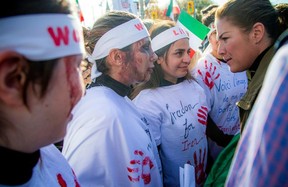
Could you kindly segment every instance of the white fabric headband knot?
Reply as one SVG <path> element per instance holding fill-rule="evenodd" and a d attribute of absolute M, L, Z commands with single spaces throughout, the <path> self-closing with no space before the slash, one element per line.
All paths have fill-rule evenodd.
<path fill-rule="evenodd" d="M 111 49 L 121 49 L 140 40 L 144 38 L 149 37 L 149 34 L 145 26 L 139 18 L 136 18 L 115 27 L 107 32 L 100 38 L 96 44 L 94 49 L 92 55 L 89 56 L 88 59 L 93 65 L 91 71 L 91 78 L 92 80 L 97 77 L 101 75 L 101 72 L 98 71 L 96 65 L 95 60 L 101 59 L 107 56 L 108 56 L 109 53 Z"/>
<path fill-rule="evenodd" d="M 36 61 L 49 60 L 71 55 L 80 54 L 85 54 L 82 29 L 78 20 L 71 15 L 61 14 L 38 14 L 36 15 L 24 15 L 5 18 L 0 20 L 0 50 L 12 50 L 21 54 L 30 60 Z"/>
<path fill-rule="evenodd" d="M 183 38 L 189 38 L 186 32 L 181 28 L 177 26 L 176 26 L 162 32 L 153 38 L 151 42 L 152 44 L 152 48 L 154 52 L 176 41 Z"/>

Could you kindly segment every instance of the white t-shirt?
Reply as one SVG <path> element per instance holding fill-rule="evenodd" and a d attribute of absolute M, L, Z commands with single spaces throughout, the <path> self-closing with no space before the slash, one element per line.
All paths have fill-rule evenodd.
<path fill-rule="evenodd" d="M 184 167 L 184 163 L 189 163 L 195 167 L 196 181 L 199 184 L 204 182 L 207 157 L 207 147 L 206 128 L 207 114 L 209 110 L 203 88 L 194 80 L 186 81 L 184 81 L 175 85 L 160 87 L 155 89 L 148 89 L 141 91 L 133 101 L 147 119 L 150 128 L 156 140 L 156 144 L 161 147 L 159 151 L 163 169 L 164 183 L 165 186 L 180 186 L 179 181 L 179 167 Z"/>
<path fill-rule="evenodd" d="M 240 128 L 239 109 L 236 103 L 243 97 L 247 90 L 248 82 L 246 72 L 234 73 L 231 72 L 229 66 L 225 63 L 221 62 L 209 53 L 208 53 L 199 60 L 192 71 L 192 73 L 202 87 L 204 88 L 208 101 L 211 105 L 211 110 L 209 113 L 210 116 L 219 128 L 226 134 L 230 135 L 234 135 L 240 132 Z M 217 145 L 216 143 L 209 139 L 209 146 L 211 153 L 212 157 L 215 159 L 223 148 Z"/>
<path fill-rule="evenodd" d="M 76 187 L 80 187 L 75 175 L 74 174 L 72 169 L 65 158 L 63 156 L 59 150 L 52 144 L 52 145 L 47 146 L 40 149 L 40 158 L 38 162 L 35 166 L 33 170 L 33 174 L 30 180 L 26 183 L 22 185 L 18 185 L 14 187 L 69 187 L 71 186 Z M 1 187 L 4 187 L 8 185 L 2 185 L 0 184 Z"/>
<path fill-rule="evenodd" d="M 148 128 L 143 121 L 145 121 L 129 98 L 120 96 L 111 89 L 103 86 L 97 86 L 87 90 L 86 94 L 75 107 L 73 111 L 73 119 L 68 125 L 68 131 L 64 141 L 62 152 L 73 168 L 81 184 L 86 187 L 93 186 L 116 186 L 135 187 L 162 186 L 161 165 L 155 142 L 151 136 Z"/>

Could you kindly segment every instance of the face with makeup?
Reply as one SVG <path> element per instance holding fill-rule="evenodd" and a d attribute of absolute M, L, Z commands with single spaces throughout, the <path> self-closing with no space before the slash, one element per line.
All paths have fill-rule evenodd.
<path fill-rule="evenodd" d="M 150 37 L 146 37 L 134 43 L 129 47 L 129 51 L 119 53 L 119 58 L 117 54 L 115 60 L 113 64 L 112 62 L 111 58 L 111 54 L 109 57 L 108 55 L 108 62 L 110 59 L 110 64 L 112 64 L 110 76 L 128 86 L 132 85 L 133 84 L 143 82 L 149 80 L 152 72 L 153 72 L 154 65 L 153 63 L 157 58 L 157 56 L 153 51 L 151 47 L 151 42 Z M 119 68 L 114 68 L 118 66 L 119 65 L 116 64 L 121 64 Z M 117 63 L 117 59 L 119 59 L 119 63 Z M 114 75 L 119 75 L 120 76 L 116 76 Z"/>
<path fill-rule="evenodd" d="M 185 76 L 188 72 L 188 64 L 189 66 L 191 60 L 190 55 L 190 51 L 191 49 L 189 45 L 189 41 L 188 38 L 183 38 L 174 42 L 170 47 L 164 56 L 159 58 L 157 61 L 158 64 L 160 64 L 162 69 L 163 69 L 164 75 L 164 79 L 173 83 L 176 83 L 178 78 L 181 78 Z"/>
<path fill-rule="evenodd" d="M 131 58 L 128 63 L 129 70 L 126 71 L 128 72 L 131 82 L 132 80 L 132 84 L 141 82 L 149 80 L 152 72 L 153 72 L 154 65 L 153 63 L 157 58 L 157 56 L 153 51 L 151 47 L 151 42 L 149 36 L 145 38 L 140 40 L 134 43 L 132 46 L 131 52 L 132 52 Z"/>
<path fill-rule="evenodd" d="M 218 53 L 227 63 L 229 65 L 232 72 L 240 72 L 249 69 L 259 54 L 259 50 L 253 39 L 253 31 L 244 32 L 244 30 L 234 24 L 226 18 L 221 19 L 216 19 L 216 24 L 218 35 L 218 43 L 219 41 Z"/>

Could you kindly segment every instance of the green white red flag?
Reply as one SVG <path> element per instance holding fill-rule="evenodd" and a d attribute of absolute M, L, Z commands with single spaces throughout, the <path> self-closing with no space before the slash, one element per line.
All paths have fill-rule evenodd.
<path fill-rule="evenodd" d="M 174 14 L 180 14 L 180 8 L 176 1 L 174 0 L 170 0 L 170 2 L 167 9 L 164 10 L 165 15 L 168 17 L 170 17 L 174 22 Z"/>
<path fill-rule="evenodd" d="M 201 43 L 206 36 L 210 30 L 209 28 L 187 13 L 188 12 L 182 11 L 181 12 L 177 21 L 177 25 L 184 29 L 188 34 L 189 36 L 189 42 L 190 46 L 194 51 L 194 52 L 198 50 L 201 45 Z"/>

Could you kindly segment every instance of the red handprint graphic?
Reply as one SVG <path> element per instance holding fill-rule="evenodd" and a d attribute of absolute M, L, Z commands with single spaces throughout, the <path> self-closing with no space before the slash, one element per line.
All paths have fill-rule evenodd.
<path fill-rule="evenodd" d="M 65 181 L 60 173 L 57 174 L 57 179 L 60 186 L 61 187 L 67 187 L 67 185 L 66 181 Z M 73 170 L 72 170 L 74 177 L 75 187 L 80 187 L 80 186 L 76 178 L 76 176 Z"/>
<path fill-rule="evenodd" d="M 206 125 L 207 123 L 207 118 L 208 108 L 204 106 L 201 106 L 200 110 L 199 108 L 198 111 L 197 115 L 198 117 L 198 122 L 202 124 L 202 125 Z"/>
<path fill-rule="evenodd" d="M 138 158 L 138 159 L 131 160 L 130 163 L 134 168 L 128 167 L 127 168 L 128 172 L 130 173 L 128 176 L 129 180 L 132 182 L 140 182 L 140 176 L 142 180 L 143 178 L 144 184 L 149 184 L 151 181 L 151 176 L 150 171 L 154 166 L 154 165 L 151 160 L 148 156 L 145 156 L 143 152 L 139 150 L 135 150 L 134 153 Z M 141 174 L 138 173 L 141 171 Z"/>
<path fill-rule="evenodd" d="M 75 187 L 80 187 L 80 185 L 77 180 L 77 178 L 74 171 L 72 169 L 72 172 L 74 176 Z"/>
<path fill-rule="evenodd" d="M 61 174 L 57 174 L 57 178 L 58 182 L 61 187 L 67 187 L 66 181 L 64 180 Z"/>
<path fill-rule="evenodd" d="M 206 59 L 205 61 L 205 66 L 206 72 L 204 77 L 204 75 L 200 70 L 199 68 L 198 70 L 198 74 L 201 75 L 204 82 L 209 88 L 210 90 L 212 89 L 214 85 L 214 81 L 219 78 L 220 74 L 215 75 L 216 69 L 217 69 L 215 65 L 214 67 L 212 63 L 211 62 L 209 67 L 208 68 L 207 61 Z"/>
<path fill-rule="evenodd" d="M 199 150 L 199 161 L 198 163 L 196 151 L 194 153 L 194 161 L 195 167 L 196 183 L 198 184 L 202 184 L 204 181 L 206 176 L 205 171 L 205 166 L 204 168 L 205 163 L 206 153 L 206 148 L 204 148 L 204 153 L 202 158 L 202 149 Z"/>
<path fill-rule="evenodd" d="M 206 148 L 204 148 L 204 153 L 202 158 L 202 149 L 199 149 L 199 164 L 197 158 L 197 154 L 195 150 L 193 157 L 194 158 L 194 162 L 195 174 L 196 182 L 198 185 L 203 183 L 205 179 L 206 175 L 204 170 L 205 170 L 204 164 L 205 165 L 206 152 Z M 190 160 L 186 162 L 188 163 L 186 164 L 188 164 L 192 165 Z"/>

